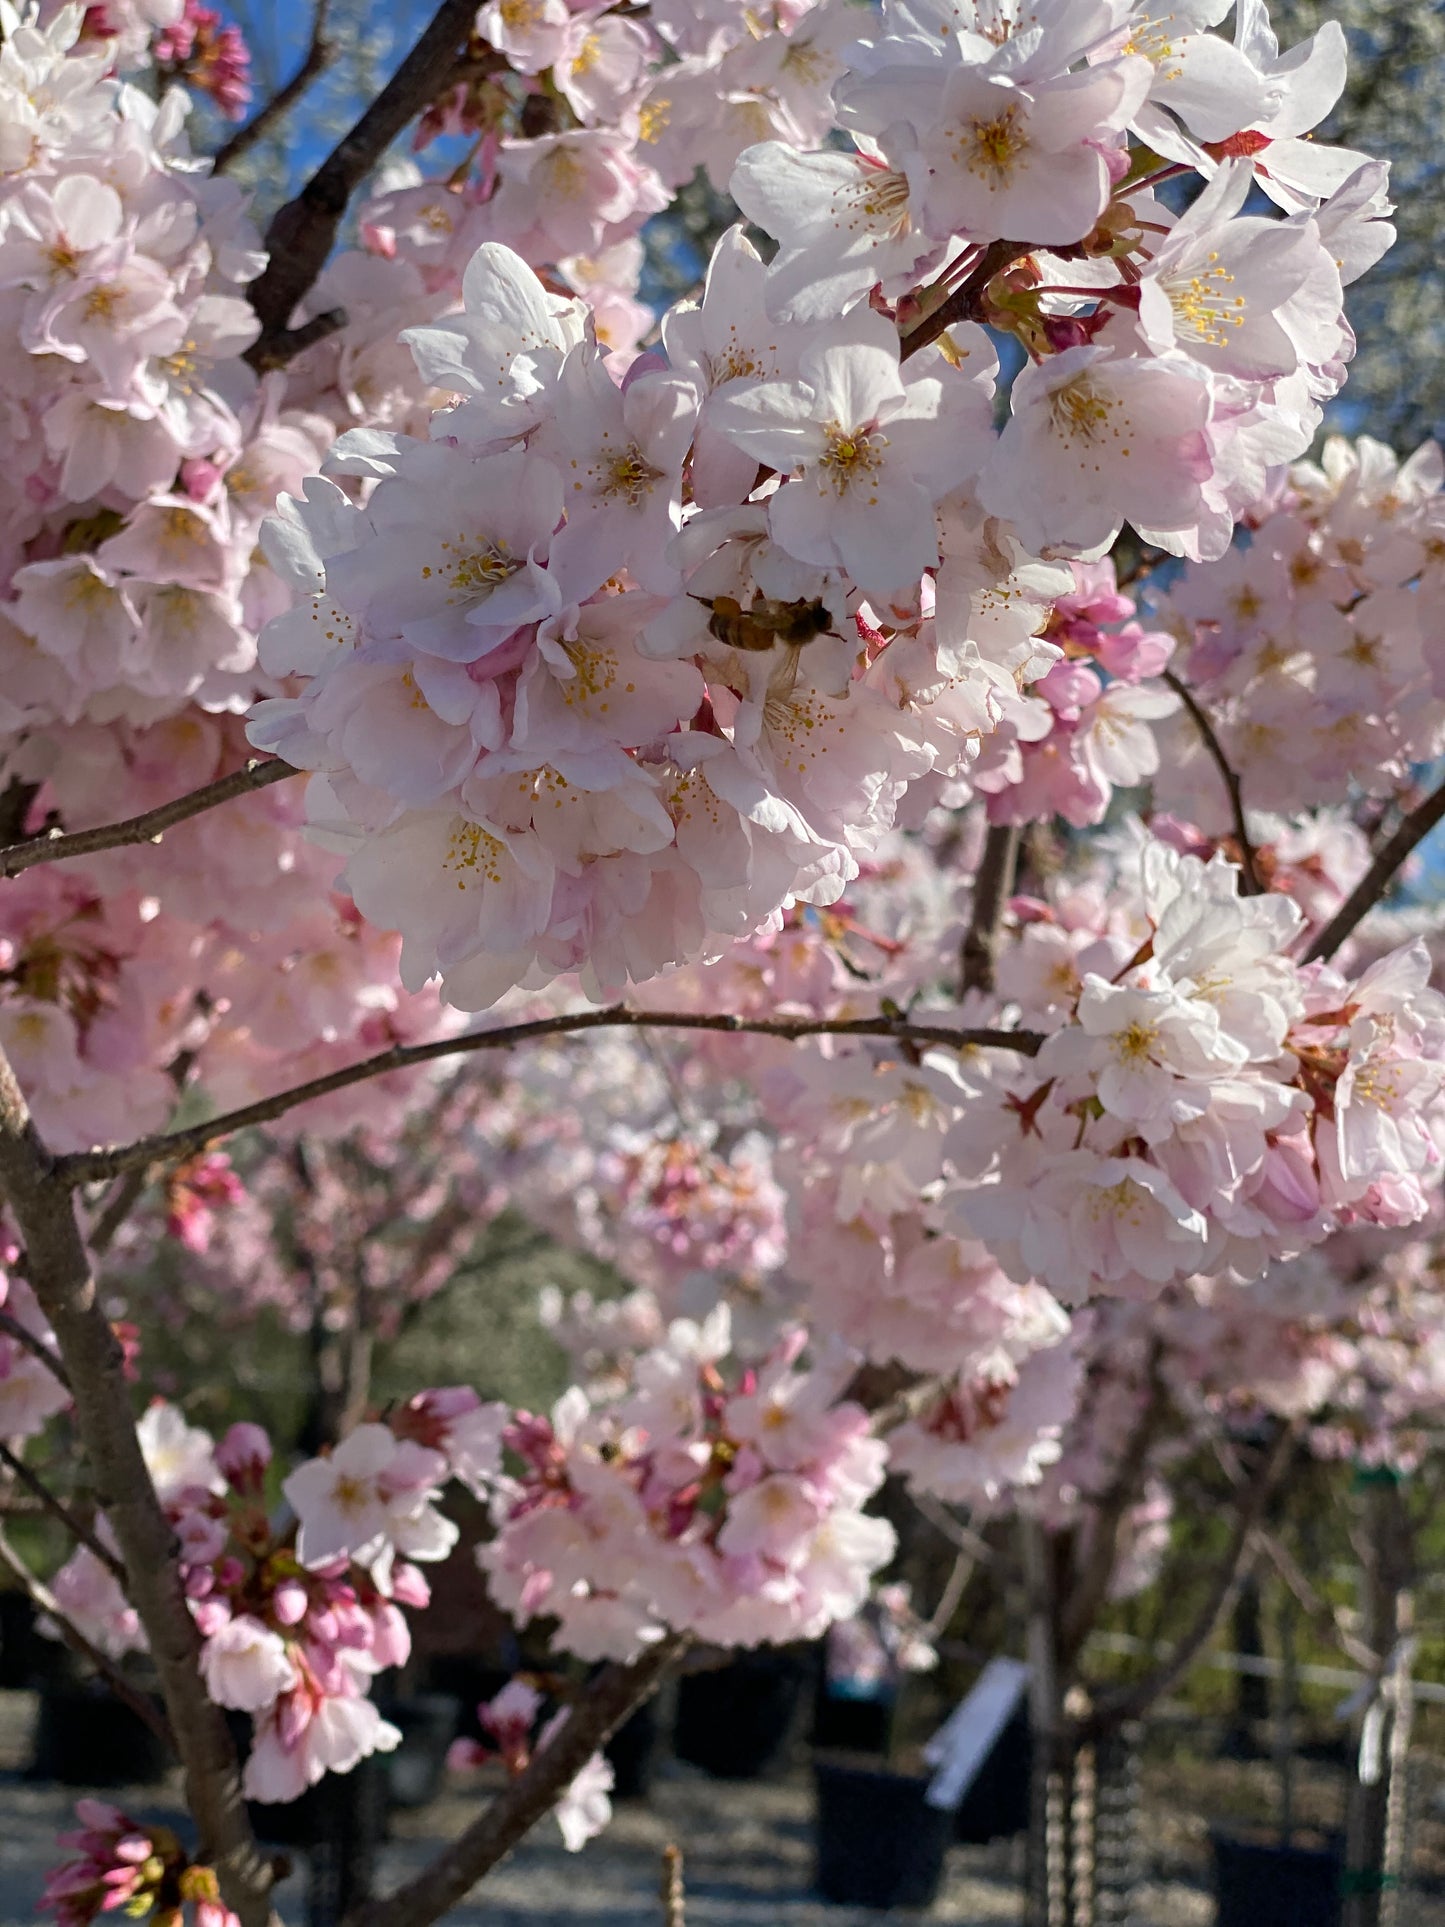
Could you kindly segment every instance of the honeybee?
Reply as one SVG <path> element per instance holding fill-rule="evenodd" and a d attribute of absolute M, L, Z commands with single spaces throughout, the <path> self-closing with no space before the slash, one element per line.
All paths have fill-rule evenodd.
<path fill-rule="evenodd" d="M 797 648 L 830 631 L 832 616 L 822 601 L 778 601 L 755 592 L 747 610 L 733 597 L 721 596 L 711 599 L 694 597 L 710 609 L 709 634 L 728 647 L 755 652 L 770 650 L 777 641 Z"/>

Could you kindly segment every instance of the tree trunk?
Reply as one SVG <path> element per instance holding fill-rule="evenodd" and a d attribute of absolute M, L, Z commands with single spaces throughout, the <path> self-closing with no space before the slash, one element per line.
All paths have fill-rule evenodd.
<path fill-rule="evenodd" d="M 1125 1927 L 1132 1918 L 1132 1897 L 1139 1878 L 1138 1851 L 1139 1768 L 1137 1728 L 1131 1725 L 1095 1739 L 1081 1740 L 1073 1723 L 1087 1715 L 1084 1700 L 1071 1694 L 1067 1719 L 1043 1749 L 1035 1733 L 1034 1801 L 1028 1846 L 1028 1927 Z"/>
<path fill-rule="evenodd" d="M 1028 1609 L 1029 1700 L 1032 1758 L 1026 1865 L 1026 1927 L 1127 1927 L 1138 1873 L 1138 1724 L 1125 1721 L 1084 1737 L 1092 1709 L 1085 1688 L 1070 1679 L 1078 1653 L 1067 1646 L 1064 1629 L 1074 1593 L 1074 1541 L 1069 1535 L 1051 1534 L 1027 1518 L 1021 1522 Z"/>
<path fill-rule="evenodd" d="M 1271 1712 L 1269 1681 L 1263 1674 L 1241 1671 L 1235 1681 L 1233 1722 L 1228 1741 L 1231 1754 L 1240 1758 L 1256 1757 L 1260 1749 L 1259 1733 L 1267 1726 Z M 1235 1651 L 1245 1658 L 1259 1660 L 1265 1659 L 1264 1630 L 1261 1590 L 1257 1574 L 1251 1570 L 1241 1580 L 1232 1618 L 1232 1637 Z"/>
<path fill-rule="evenodd" d="M 1026 1856 L 1026 1927 L 1057 1927 L 1067 1895 L 1065 1791 L 1059 1769 L 1063 1719 L 1062 1699 L 1057 1686 L 1056 1624 L 1057 1610 L 1054 1546 L 1049 1534 L 1035 1521 L 1025 1516 L 1020 1523 L 1027 1600 L 1027 1654 L 1029 1665 L 1029 1710 L 1031 1745 L 1030 1814 Z"/>
<path fill-rule="evenodd" d="M 371 1756 L 344 1775 L 330 1774 L 319 1783 L 321 1834 L 309 1852 L 308 1927 L 339 1927 L 350 1910 L 371 1898 L 378 1851 L 386 1820 L 386 1766 L 384 1756 Z"/>
<path fill-rule="evenodd" d="M 1369 1474 L 1363 1489 L 1362 1636 L 1378 1662 L 1378 1689 L 1353 1723 L 1357 1760 L 1347 1808 L 1344 1927 L 1394 1927 L 1400 1916 L 1400 1881 L 1404 1872 L 1406 1773 L 1410 1719 L 1408 1646 L 1413 1623 L 1410 1523 L 1397 1477 L 1386 1470 Z"/>

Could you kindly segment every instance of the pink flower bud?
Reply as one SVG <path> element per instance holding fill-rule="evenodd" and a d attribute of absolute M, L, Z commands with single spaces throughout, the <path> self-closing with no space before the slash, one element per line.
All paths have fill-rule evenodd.
<path fill-rule="evenodd" d="M 272 1456 L 272 1446 L 266 1433 L 260 1426 L 244 1421 L 232 1425 L 217 1447 L 216 1460 L 220 1470 L 237 1493 L 246 1496 L 256 1496 L 261 1492 L 265 1472 Z"/>
<path fill-rule="evenodd" d="M 110 1832 L 122 1831 L 128 1828 L 129 1822 L 123 1812 L 112 1804 L 83 1797 L 75 1803 L 76 1815 L 86 1827 L 97 1831 Z"/>
<path fill-rule="evenodd" d="M 220 1631 L 230 1621 L 231 1613 L 229 1605 L 225 1600 L 212 1598 L 193 1605 L 192 1616 L 203 1637 L 210 1638 Z"/>
<path fill-rule="evenodd" d="M 272 1614 L 279 1624 L 286 1626 L 296 1625 L 304 1618 L 308 1610 L 309 1598 L 305 1585 L 295 1578 L 282 1581 L 276 1588 L 272 1596 L 271 1604 Z"/>
<path fill-rule="evenodd" d="M 431 1596 L 429 1585 L 420 1570 L 410 1562 L 399 1561 L 394 1565 L 391 1577 L 391 1590 L 393 1598 L 399 1603 L 417 1610 L 425 1609 L 430 1603 Z"/>

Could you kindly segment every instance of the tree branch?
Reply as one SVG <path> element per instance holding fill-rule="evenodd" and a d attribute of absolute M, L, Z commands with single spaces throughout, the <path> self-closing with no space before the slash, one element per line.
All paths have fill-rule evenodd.
<path fill-rule="evenodd" d="M 457 62 L 476 18 L 475 0 L 444 0 L 399 70 L 294 199 L 278 210 L 267 231 L 268 266 L 246 292 L 262 323 L 262 333 L 245 358 L 259 371 L 283 364 L 296 349 L 288 328 L 294 309 L 311 288 L 326 261 L 353 192 L 365 180 L 395 138 L 441 91 Z"/>
<path fill-rule="evenodd" d="M 637 1011 L 617 1007 L 566 1014 L 392 1049 L 194 1126 L 145 1137 L 125 1146 L 66 1155 L 53 1160 L 55 1177 L 68 1186 L 111 1178 L 123 1172 L 192 1156 L 235 1132 L 271 1121 L 301 1104 L 375 1077 L 459 1054 L 506 1049 L 539 1038 L 618 1028 L 639 1029 L 655 1028 L 768 1036 L 787 1041 L 822 1035 L 893 1039 L 902 1044 L 958 1048 L 997 1048 L 1032 1057 L 1042 1047 L 1042 1034 L 1025 1030 L 952 1028 L 911 1023 L 904 1018 L 745 1020 L 729 1015 Z"/>
<path fill-rule="evenodd" d="M 62 1640 L 77 1656 L 91 1664 L 106 1681 L 114 1695 L 131 1709 L 172 1752 L 177 1751 L 175 1739 L 164 1713 L 149 1696 L 137 1690 L 111 1658 L 93 1644 L 66 1615 L 51 1591 L 27 1566 L 0 1528 L 0 1560 L 17 1579 L 34 1603 L 53 1623 Z"/>
<path fill-rule="evenodd" d="M 69 1381 L 60 1358 L 36 1334 L 32 1332 L 8 1311 L 0 1311 L 0 1333 L 19 1344 L 48 1369 L 68 1393 Z"/>
<path fill-rule="evenodd" d="M 909 1489 L 907 1496 L 915 1511 L 956 1548 L 976 1563 L 987 1564 L 995 1560 L 996 1554 L 985 1538 L 955 1517 L 946 1504 L 926 1492 Z"/>
<path fill-rule="evenodd" d="M 1119 1454 L 1114 1480 L 1093 1508 L 1092 1543 L 1060 1609 L 1055 1641 L 1064 1675 L 1072 1680 L 1081 1650 L 1106 1601 L 1117 1567 L 1119 1534 L 1129 1512 L 1144 1494 L 1151 1452 L 1169 1415 L 1169 1400 L 1160 1369 L 1163 1344 L 1157 1337 L 1152 1344 L 1148 1370 L 1149 1391 L 1139 1416 Z"/>
<path fill-rule="evenodd" d="M 99 1259 L 107 1250 L 137 1202 L 149 1185 L 150 1175 L 147 1167 L 138 1167 L 128 1172 L 118 1183 L 101 1208 L 92 1228 L 88 1229 L 86 1241 L 94 1259 Z"/>
<path fill-rule="evenodd" d="M 1327 925 L 1316 936 L 1302 958 L 1304 964 L 1329 959 L 1382 897 L 1411 852 L 1445 817 L 1445 782 L 1404 817 L 1401 823 L 1377 853 L 1368 871 Z"/>
<path fill-rule="evenodd" d="M 1317 1631 L 1325 1638 L 1337 1643 L 1351 1664 L 1367 1675 L 1378 1671 L 1381 1657 L 1351 1632 L 1343 1617 L 1341 1608 L 1319 1594 L 1283 1543 L 1274 1534 L 1258 1529 L 1256 1542 Z"/>
<path fill-rule="evenodd" d="M 126 1584 L 125 1567 L 106 1546 L 8 1445 L 0 1441 L 0 1461 L 32 1494 L 46 1511 L 56 1518 L 66 1531 L 101 1563 L 124 1591 Z"/>
<path fill-rule="evenodd" d="M 172 801 L 129 819 L 67 834 L 57 830 L 0 848 L 0 879 L 13 878 L 35 866 L 95 854 L 117 847 L 160 842 L 164 831 L 242 795 L 257 791 L 301 773 L 279 759 L 251 760 L 240 769 Z"/>
<path fill-rule="evenodd" d="M 86 1228 L 85 1241 L 94 1263 L 104 1255 L 150 1183 L 150 1172 L 143 1166 L 127 1173 L 115 1183 L 109 1195 L 99 1205 L 96 1215 Z M 189 1046 L 180 1050 L 165 1068 L 179 1092 L 183 1089 L 198 1054 L 196 1047 Z M 197 991 L 192 1006 L 198 1015 L 208 1015 L 212 1008 L 212 1001 L 205 991 Z"/>
<path fill-rule="evenodd" d="M 1020 841 L 1019 825 L 990 825 L 974 883 L 972 913 L 961 947 L 961 994 L 973 991 L 990 994 L 995 990 L 997 961 L 1005 910 L 1013 886 Z"/>
<path fill-rule="evenodd" d="M 448 1913 L 552 1808 L 589 1759 L 626 1718 L 654 1692 L 664 1673 L 689 1643 L 686 1635 L 670 1634 L 628 1666 L 608 1665 L 572 1708 L 565 1723 L 519 1777 L 497 1795 L 470 1826 L 421 1873 L 387 1897 L 367 1902 L 347 1916 L 344 1927 L 429 1927 Z"/>
<path fill-rule="evenodd" d="M 1161 1664 L 1142 1678 L 1096 1699 L 1094 1709 L 1081 1728 L 1082 1737 L 1096 1737 L 1142 1716 L 1187 1673 L 1223 1613 L 1229 1608 L 1242 1580 L 1254 1533 L 1293 1456 L 1299 1430 L 1299 1420 L 1280 1428 L 1247 1487 L 1242 1493 L 1227 1550 L 1196 1618 Z"/>
<path fill-rule="evenodd" d="M 1259 873 L 1256 854 L 1247 830 L 1240 777 L 1228 760 L 1210 718 L 1186 683 L 1173 671 L 1165 669 L 1162 679 L 1180 698 L 1195 724 L 1206 750 L 1216 766 L 1227 790 L 1243 875 L 1243 895 L 1251 896 L 1265 893 Z"/>
<path fill-rule="evenodd" d="M 941 1397 L 954 1389 L 957 1374 L 951 1373 L 917 1378 L 870 1412 L 870 1433 L 877 1437 L 920 1417 Z"/>
<path fill-rule="evenodd" d="M 209 1700 L 199 1666 L 200 1640 L 180 1578 L 174 1533 L 157 1496 L 137 1436 L 120 1344 L 105 1314 L 80 1234 L 73 1197 L 52 1177 L 53 1157 L 36 1131 L 9 1062 L 0 1054 L 0 1183 L 25 1246 L 27 1278 L 56 1336 L 71 1383 L 77 1429 L 126 1569 L 128 1598 L 140 1617 L 184 1770 L 187 1803 L 199 1830 L 203 1858 L 216 1866 L 225 1898 L 245 1927 L 267 1927 L 272 1869 L 257 1847 L 243 1803 L 236 1752 L 221 1710 Z"/>
<path fill-rule="evenodd" d="M 310 44 L 301 67 L 250 120 L 234 132 L 213 157 L 213 174 L 222 174 L 278 122 L 330 63 L 334 55 L 334 48 L 326 33 L 329 0 L 316 0 Z"/>
<path fill-rule="evenodd" d="M 900 359 L 905 360 L 933 342 L 950 327 L 963 320 L 981 321 L 984 313 L 983 295 L 994 278 L 1031 251 L 1029 245 L 999 239 L 989 244 L 976 265 L 953 292 L 935 309 L 900 337 Z"/>

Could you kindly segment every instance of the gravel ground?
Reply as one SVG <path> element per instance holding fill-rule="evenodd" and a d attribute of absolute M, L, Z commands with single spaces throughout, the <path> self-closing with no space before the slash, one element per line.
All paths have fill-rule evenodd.
<path fill-rule="evenodd" d="M 813 1892 L 812 1790 L 801 1759 L 783 1780 L 721 1783 L 675 1761 L 663 1764 L 646 1804 L 620 1803 L 612 1827 L 578 1857 L 565 1854 L 554 1824 L 546 1821 L 473 1897 L 447 1917 L 452 1927 L 604 1927 L 660 1927 L 659 1885 L 662 1847 L 675 1841 L 686 1853 L 688 1927 L 876 1927 L 885 1918 L 902 1926 L 921 1917 L 828 1905 Z M 1146 1775 L 1145 1839 L 1152 1878 L 1135 1893 L 1135 1927 L 1211 1927 L 1215 1910 L 1207 1888 L 1204 1811 L 1220 1811 L 1220 1790 L 1210 1779 L 1226 1774 L 1238 1817 L 1263 1818 L 1263 1785 L 1253 1787 L 1250 1772 L 1213 1763 L 1157 1765 Z M 46 1871 L 56 1862 L 55 1836 L 72 1824 L 76 1790 L 25 1778 L 35 1703 L 31 1695 L 0 1692 L 0 1927 L 37 1927 L 39 1897 Z M 944 1890 L 927 1919 L 939 1927 L 988 1927 L 1021 1920 L 1022 1841 L 1000 1841 L 986 1847 L 952 1847 Z M 422 1810 L 395 1815 L 393 1837 L 383 1851 L 379 1887 L 383 1892 L 416 1870 L 473 1815 L 480 1795 L 455 1788 Z M 176 1786 L 170 1783 L 104 1794 L 141 1820 L 181 1822 Z M 1445 1907 L 1438 1900 L 1410 1899 L 1400 1927 L 1445 1927 Z M 277 1893 L 280 1910 L 295 1927 L 304 1921 L 303 1878 L 298 1870 Z"/>
<path fill-rule="evenodd" d="M 811 1788 L 802 1769 L 777 1782 L 719 1783 L 684 1765 L 667 1762 L 645 1804 L 621 1803 L 609 1832 L 577 1858 L 564 1853 L 555 1826 L 547 1822 L 486 1882 L 484 1910 L 480 1893 L 447 1918 L 457 1927 L 591 1927 L 658 1927 L 661 1849 L 674 1840 L 685 1849 L 688 1927 L 877 1927 L 878 1913 L 826 1904 L 812 1890 Z M 76 1789 L 26 1779 L 34 1701 L 28 1694 L 0 1693 L 0 1927 L 35 1927 L 44 1875 L 56 1859 L 55 1836 L 72 1824 Z M 928 1918 L 942 1927 L 987 1927 L 1020 1920 L 1021 1842 L 997 1842 L 985 1848 L 951 1848 L 945 1890 Z M 456 1790 L 417 1812 L 400 1814 L 382 1858 L 381 1891 L 406 1877 L 475 1812 L 477 1797 Z M 1209 1921 L 1213 1910 L 1206 1896 L 1176 1882 L 1140 1894 L 1140 1919 L 1155 1927 L 1192 1927 Z M 107 1791 L 105 1795 L 139 1818 L 176 1824 L 182 1818 L 173 1785 Z M 299 1871 L 278 1892 L 278 1902 L 289 1921 L 304 1919 Z M 920 1917 L 901 1912 L 886 1917 L 903 1923 Z"/>

